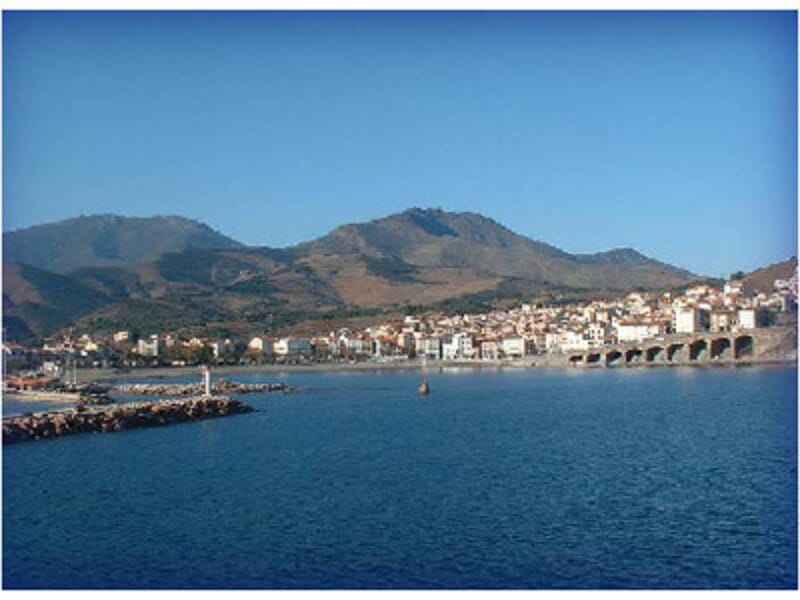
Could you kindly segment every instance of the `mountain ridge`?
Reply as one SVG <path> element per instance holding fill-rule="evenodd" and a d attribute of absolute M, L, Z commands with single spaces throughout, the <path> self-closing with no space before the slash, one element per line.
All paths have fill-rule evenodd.
<path fill-rule="evenodd" d="M 364 254 L 373 258 L 398 260 L 414 267 L 472 267 L 483 271 L 511 277 L 521 277 L 528 280 L 558 282 L 581 288 L 601 287 L 601 282 L 590 273 L 600 268 L 606 278 L 618 279 L 622 275 L 617 267 L 648 265 L 659 268 L 658 278 L 637 278 L 633 285 L 653 286 L 661 283 L 669 285 L 679 279 L 692 278 L 693 274 L 650 258 L 632 249 L 616 249 L 593 254 L 571 254 L 549 244 L 520 235 L 490 218 L 472 212 L 448 212 L 437 209 L 415 208 L 367 222 L 344 225 L 319 238 L 293 247 L 293 251 L 300 254 Z"/>
<path fill-rule="evenodd" d="M 481 214 L 414 208 L 366 222 L 345 224 L 314 240 L 283 248 L 247 246 L 217 233 L 206 225 L 180 217 L 159 217 L 152 221 L 177 232 L 170 244 L 164 244 L 164 229 L 146 236 L 155 241 L 146 248 L 131 248 L 129 241 L 115 239 L 114 232 L 124 228 L 134 240 L 146 218 L 127 228 L 129 218 L 110 215 L 77 218 L 59 226 L 75 239 L 62 240 L 50 230 L 50 248 L 63 247 L 57 272 L 26 262 L 24 253 L 4 253 L 4 264 L 21 263 L 11 280 L 12 288 L 4 292 L 4 316 L 21 318 L 28 329 L 40 335 L 71 324 L 104 329 L 175 327 L 216 327 L 221 331 L 264 329 L 328 314 L 347 314 L 429 307 L 465 310 L 552 292 L 585 294 L 600 290 L 661 289 L 679 286 L 697 277 L 687 271 L 650 258 L 629 247 L 590 254 L 571 254 L 546 243 L 528 238 Z M 109 252 L 78 252 L 72 265 L 67 250 L 80 246 L 81 235 L 91 223 L 102 224 L 85 243 Z M 67 291 L 73 305 L 66 310 L 59 305 L 59 288 Z M 4 233 L 4 250 L 14 246 Z M 191 236 L 200 234 L 200 244 Z"/>

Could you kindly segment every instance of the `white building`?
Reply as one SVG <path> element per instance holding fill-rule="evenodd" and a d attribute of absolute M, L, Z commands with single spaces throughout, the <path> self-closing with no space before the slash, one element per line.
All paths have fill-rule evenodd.
<path fill-rule="evenodd" d="M 526 355 L 526 347 L 525 340 L 521 337 L 511 337 L 509 338 L 503 338 L 500 344 L 502 353 L 505 357 L 512 358 L 520 358 Z"/>
<path fill-rule="evenodd" d="M 723 292 L 725 296 L 734 296 L 741 295 L 745 293 L 745 286 L 743 280 L 735 279 L 731 279 L 725 283 L 723 288 Z"/>
<path fill-rule="evenodd" d="M 562 349 L 562 335 L 558 332 L 547 332 L 545 335 L 545 348 L 546 352 L 550 353 L 555 352 L 560 352 Z"/>
<path fill-rule="evenodd" d="M 473 355 L 472 338 L 467 334 L 459 331 L 459 333 L 450 334 L 446 335 L 442 341 L 442 358 L 445 360 L 455 360 L 467 358 L 471 358 Z"/>
<path fill-rule="evenodd" d="M 640 322 L 620 321 L 617 327 L 617 338 L 620 343 L 634 342 L 638 342 L 655 337 L 659 335 L 659 326 Z"/>
<path fill-rule="evenodd" d="M 137 341 L 137 353 L 142 356 L 157 357 L 159 354 L 159 338 L 155 335 L 153 335 L 148 338 L 142 338 Z"/>
<path fill-rule="evenodd" d="M 700 284 L 690 287 L 685 290 L 685 296 L 696 299 L 708 296 L 716 292 L 715 291 L 714 288 L 708 285 L 704 284 Z"/>
<path fill-rule="evenodd" d="M 677 333 L 694 333 L 704 331 L 708 331 L 710 327 L 710 312 L 701 308 L 679 306 L 674 309 L 672 329 Z"/>
<path fill-rule="evenodd" d="M 757 314 L 755 309 L 740 309 L 738 312 L 739 329 L 752 329 L 757 327 Z"/>
<path fill-rule="evenodd" d="M 594 322 L 586 325 L 585 336 L 588 341 L 590 347 L 594 348 L 601 347 L 605 344 L 608 333 L 607 327 L 602 323 Z"/>
<path fill-rule="evenodd" d="M 566 352 L 575 351 L 589 350 L 589 341 L 584 336 L 582 332 L 570 330 L 562 331 L 561 338 L 561 349 Z"/>

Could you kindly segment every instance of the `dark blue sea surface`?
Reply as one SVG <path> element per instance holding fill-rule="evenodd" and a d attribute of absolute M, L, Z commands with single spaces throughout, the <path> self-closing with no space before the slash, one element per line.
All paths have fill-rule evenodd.
<path fill-rule="evenodd" d="M 3 447 L 3 587 L 8 588 L 372 588 L 560 588 L 575 589 L 796 588 L 797 576 L 797 370 L 792 368 L 693 369 L 689 368 L 570 371 L 433 371 L 430 397 L 417 396 L 418 374 L 405 372 L 262 375 L 239 375 L 239 381 L 284 381 L 300 388 L 296 393 L 243 396 L 258 412 L 215 420 L 109 434 L 82 435 Z"/>

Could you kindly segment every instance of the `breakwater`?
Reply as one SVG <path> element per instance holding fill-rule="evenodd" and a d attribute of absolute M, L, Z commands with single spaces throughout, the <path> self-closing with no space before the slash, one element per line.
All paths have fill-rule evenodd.
<path fill-rule="evenodd" d="M 251 412 L 255 409 L 240 401 L 225 397 L 194 397 L 169 400 L 122 404 L 96 409 L 83 408 L 32 414 L 4 418 L 2 426 L 4 444 L 45 439 L 80 433 L 104 433 L 144 427 L 150 427 Z"/>
<path fill-rule="evenodd" d="M 169 384 L 148 383 L 144 384 L 120 384 L 112 386 L 115 393 L 123 395 L 145 395 L 178 396 L 198 395 L 203 393 L 204 389 L 202 384 L 198 383 L 188 384 Z M 214 394 L 234 394 L 257 393 L 280 391 L 285 391 L 289 388 L 282 382 L 274 383 L 256 383 L 250 384 L 218 380 L 211 385 Z"/>

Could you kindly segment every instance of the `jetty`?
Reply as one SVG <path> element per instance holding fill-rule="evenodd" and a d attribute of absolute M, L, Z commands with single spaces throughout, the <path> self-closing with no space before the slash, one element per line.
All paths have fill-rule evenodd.
<path fill-rule="evenodd" d="M 125 395 L 192 396 L 206 393 L 205 383 L 199 383 L 175 384 L 155 383 L 127 384 L 116 384 L 111 387 L 116 394 Z M 285 391 L 289 389 L 284 382 L 272 383 L 257 383 L 251 384 L 225 381 L 220 379 L 210 385 L 211 394 L 240 394 Z"/>
<path fill-rule="evenodd" d="M 198 397 L 120 404 L 107 407 L 87 408 L 83 406 L 72 409 L 7 417 L 2 419 L 3 444 L 56 438 L 61 436 L 82 433 L 105 433 L 145 427 L 152 427 L 251 412 L 253 408 L 238 400 L 222 396 L 202 396 Z"/>

